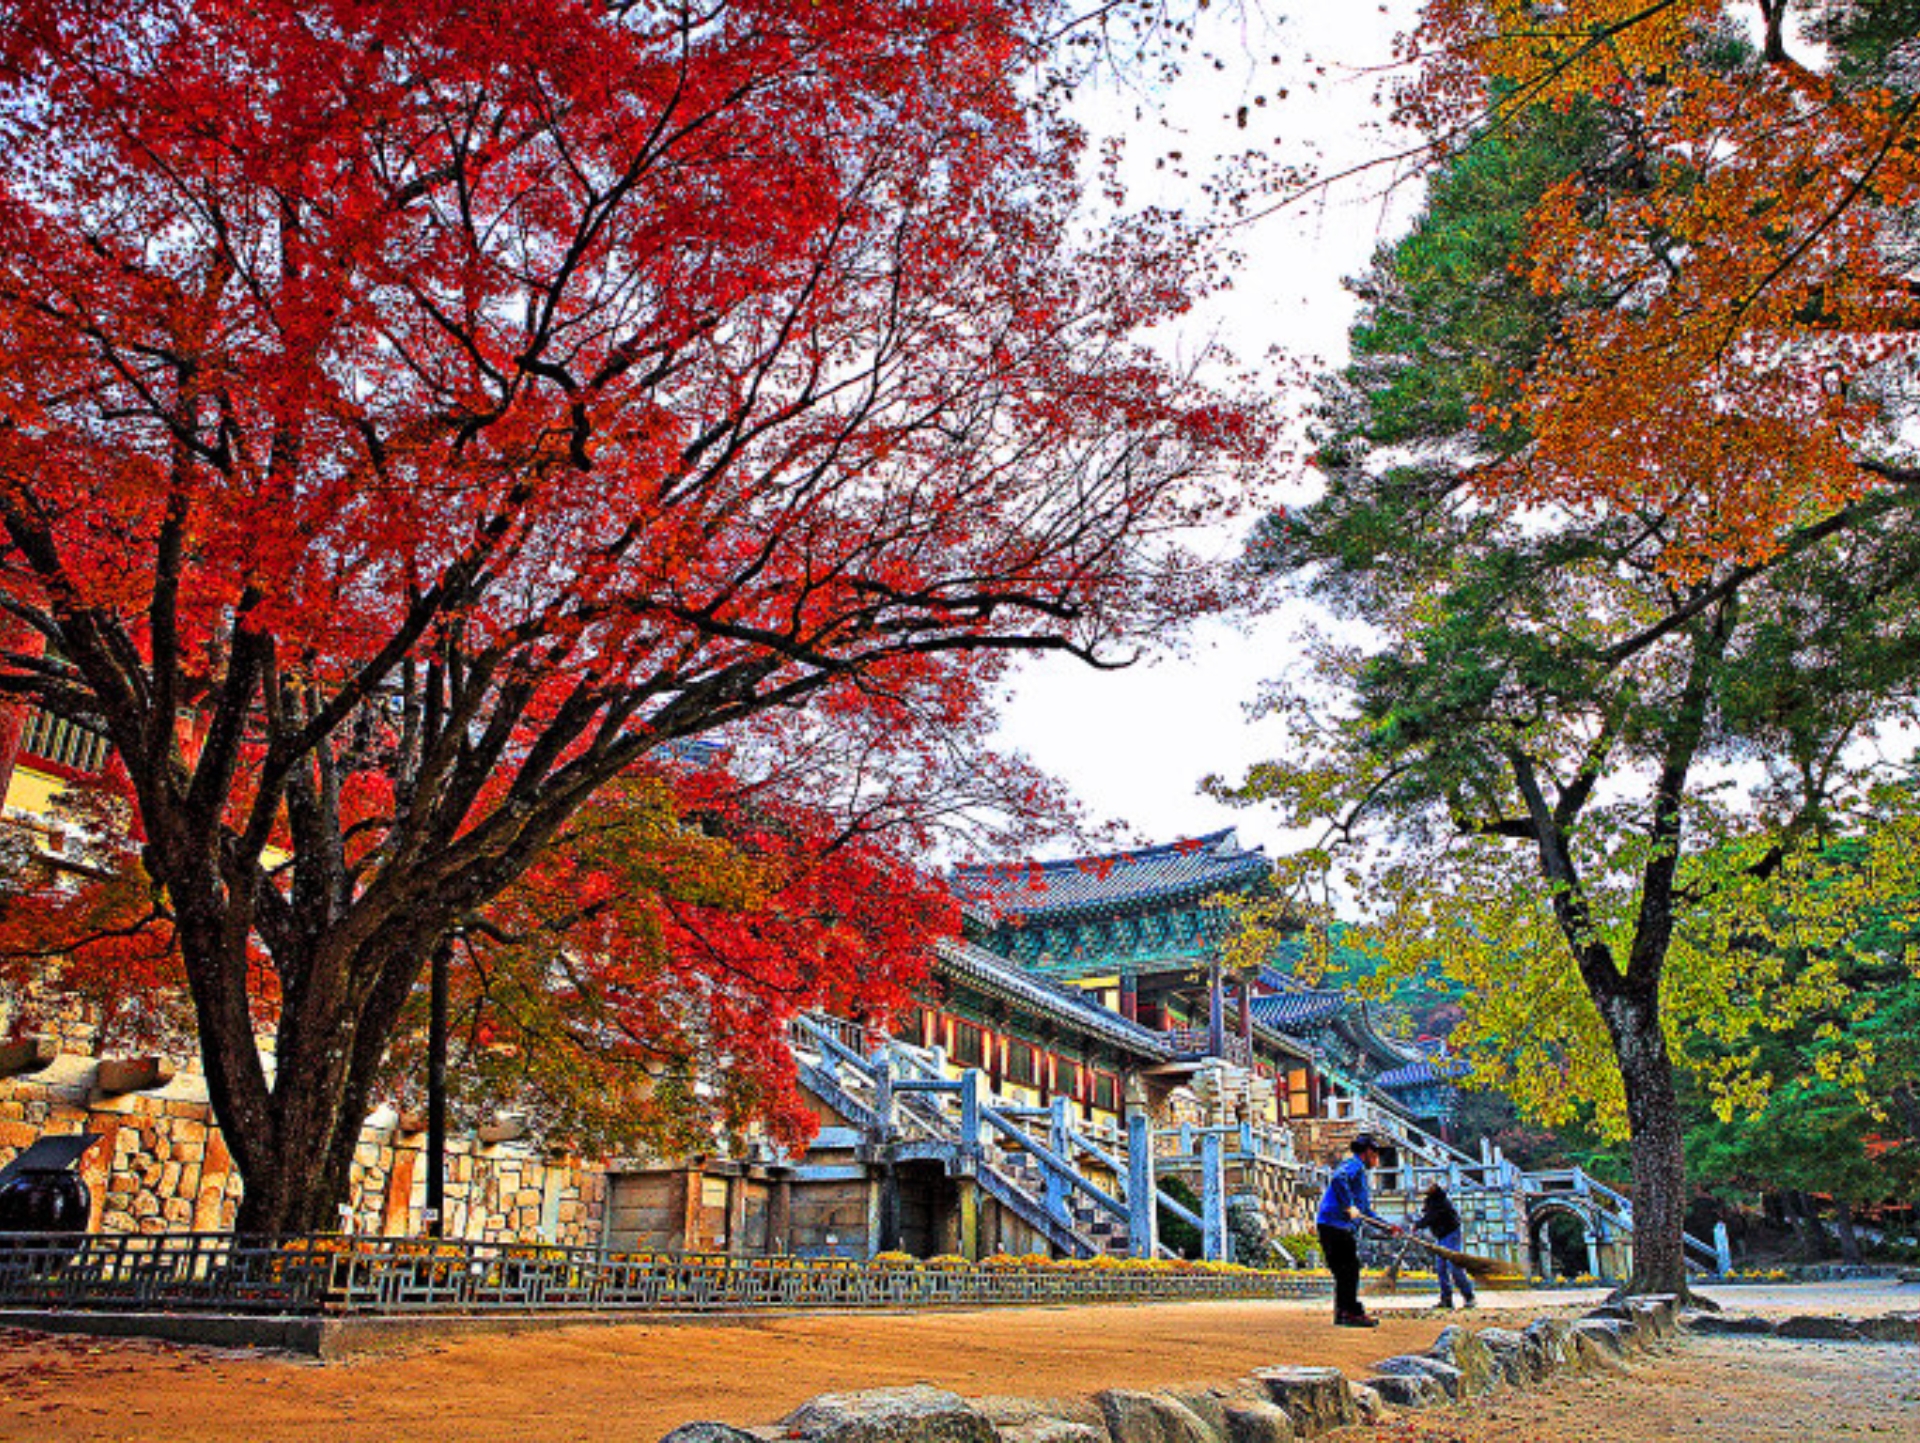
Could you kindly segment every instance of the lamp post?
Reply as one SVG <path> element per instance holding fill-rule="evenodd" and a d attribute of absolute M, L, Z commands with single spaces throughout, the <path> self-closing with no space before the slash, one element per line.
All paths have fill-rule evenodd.
<path fill-rule="evenodd" d="M 446 1061 L 449 1002 L 450 940 L 443 940 L 435 949 L 430 962 L 430 1004 L 427 1079 L 428 1109 L 425 1231 L 436 1238 L 443 1235 L 445 1214 L 446 1134 Z"/>

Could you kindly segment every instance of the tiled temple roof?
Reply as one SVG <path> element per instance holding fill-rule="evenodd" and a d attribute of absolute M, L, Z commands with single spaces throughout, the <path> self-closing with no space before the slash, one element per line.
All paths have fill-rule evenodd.
<path fill-rule="evenodd" d="M 1034 975 L 997 954 L 960 940 L 942 940 L 936 944 L 936 971 L 954 975 L 1017 1004 L 1023 1005 L 1137 1055 L 1163 1061 L 1173 1056 L 1172 1047 L 1161 1034 L 1113 1012 L 1075 988 L 1054 984 Z"/>
<path fill-rule="evenodd" d="M 1308 1029 L 1316 1024 L 1337 1017 L 1348 1005 L 1346 997 L 1339 992 L 1310 989 L 1300 989 L 1253 997 L 1251 1004 L 1255 1019 L 1281 1032 L 1294 1032 Z"/>
<path fill-rule="evenodd" d="M 1244 891 L 1268 875 L 1271 865 L 1262 851 L 1242 848 L 1231 828 L 1193 839 L 1128 851 L 1058 861 L 960 867 L 954 873 L 954 890 L 1003 916 L 1049 921 L 1100 915 L 1199 900 L 1214 893 Z"/>
<path fill-rule="evenodd" d="M 1418 1061 L 1379 1073 L 1372 1080 L 1377 1087 L 1390 1090 L 1434 1084 L 1449 1084 L 1455 1079 L 1464 1075 L 1467 1069 L 1464 1063 L 1456 1059 L 1448 1059 L 1437 1063 L 1433 1061 Z"/>

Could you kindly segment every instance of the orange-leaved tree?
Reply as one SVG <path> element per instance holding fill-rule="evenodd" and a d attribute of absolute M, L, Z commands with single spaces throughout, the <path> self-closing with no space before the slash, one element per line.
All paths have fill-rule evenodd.
<path fill-rule="evenodd" d="M 1172 370 L 1131 337 L 1181 311 L 1209 271 L 1204 245 L 1179 220 L 1152 213 L 1090 229 L 1075 217 L 1080 136 L 1050 110 L 1034 74 L 1056 14 L 1044 0 L 662 3 L 234 0 L 23 0 L 0 39 L 0 603 L 44 645 L 7 652 L 0 688 L 105 731 L 123 770 L 142 866 L 176 940 L 214 1108 L 244 1180 L 243 1230 L 301 1229 L 330 1221 L 393 1034 L 427 957 L 528 873 L 597 791 L 670 742 L 795 716 L 852 717 L 886 698 L 929 745 L 945 719 L 977 710 L 1005 655 L 1051 649 L 1101 661 L 1208 600 L 1214 583 L 1168 534 L 1215 511 L 1264 444 L 1260 415 Z M 272 979 L 272 1068 L 255 1040 L 261 978 Z"/>
<path fill-rule="evenodd" d="M 1529 444 L 1479 476 L 1484 493 L 1523 504 L 1659 516 L 1667 570 L 1697 580 L 1721 561 L 1756 563 L 1879 509 L 1920 480 L 1897 435 L 1906 364 L 1920 342 L 1920 299 L 1911 282 L 1912 211 L 1920 198 L 1920 93 L 1913 40 L 1920 13 L 1906 0 L 1805 5 L 1796 35 L 1784 0 L 1582 0 L 1547 8 L 1505 0 L 1432 0 L 1410 45 L 1427 61 L 1402 95 L 1409 115 L 1449 138 L 1487 122 L 1500 129 L 1533 107 L 1600 104 L 1611 116 L 1607 184 L 1570 172 L 1540 200 L 1518 265 L 1539 292 L 1578 299 L 1538 362 L 1510 394 L 1488 399 L 1487 425 L 1524 432 Z"/>

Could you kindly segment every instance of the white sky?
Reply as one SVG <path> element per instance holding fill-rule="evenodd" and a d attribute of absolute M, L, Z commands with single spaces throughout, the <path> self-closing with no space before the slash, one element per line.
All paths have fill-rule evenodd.
<path fill-rule="evenodd" d="M 1226 808 L 1197 793 L 1197 781 L 1210 772 L 1236 778 L 1247 765 L 1283 750 L 1276 721 L 1249 722 L 1242 709 L 1264 681 L 1287 671 L 1300 610 L 1277 613 L 1243 632 L 1218 621 L 1196 626 L 1179 653 L 1117 672 L 1100 673 L 1068 658 L 1050 657 L 1024 663 L 1003 710 L 999 742 L 1068 784 L 1095 821 L 1118 820 L 1140 841 L 1165 841 L 1231 825 L 1276 856 L 1293 845 L 1270 812 Z M 1239 74 L 1203 63 L 1169 100 L 1168 129 L 1128 127 L 1133 175 L 1150 174 L 1154 155 L 1179 148 L 1191 180 L 1182 183 L 1197 200 L 1205 152 L 1281 137 L 1275 153 L 1328 174 L 1404 150 L 1409 138 L 1389 132 L 1375 96 L 1390 61 L 1392 38 L 1411 19 L 1412 0 L 1346 5 L 1294 0 L 1295 16 L 1261 18 L 1250 5 L 1207 41 L 1217 50 L 1245 52 Z M 1419 199 L 1418 183 L 1390 191 L 1391 169 L 1382 167 L 1248 227 L 1240 248 L 1249 256 L 1232 290 L 1198 325 L 1250 363 L 1276 348 L 1338 364 L 1354 306 L 1340 279 L 1363 270 L 1374 249 L 1404 227 Z M 1204 543 L 1224 560 L 1237 553 L 1250 521 Z M 1276 496 L 1304 496 L 1307 478 L 1279 471 Z M 1248 131 L 1237 130 L 1231 114 L 1263 94 Z M 1165 188 L 1151 199 L 1175 203 L 1181 193 Z M 1303 400 L 1283 397 L 1295 411 Z"/>

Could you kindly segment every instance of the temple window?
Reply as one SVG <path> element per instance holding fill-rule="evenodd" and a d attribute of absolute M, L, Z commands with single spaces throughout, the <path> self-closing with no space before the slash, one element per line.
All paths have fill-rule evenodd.
<path fill-rule="evenodd" d="M 1080 1070 L 1077 1064 L 1064 1058 L 1055 1058 L 1053 1093 L 1071 1098 L 1077 1097 L 1081 1094 Z"/>
<path fill-rule="evenodd" d="M 983 1064 L 985 1057 L 985 1032 L 980 1026 L 955 1018 L 952 1024 L 953 1036 L 951 1055 L 955 1063 L 967 1067 L 977 1067 Z"/>
<path fill-rule="evenodd" d="M 1039 1084 L 1039 1055 L 1034 1046 L 1014 1038 L 1008 1044 L 1005 1072 L 1006 1080 L 1017 1085 L 1032 1087 Z"/>

